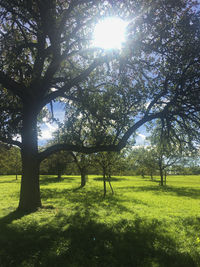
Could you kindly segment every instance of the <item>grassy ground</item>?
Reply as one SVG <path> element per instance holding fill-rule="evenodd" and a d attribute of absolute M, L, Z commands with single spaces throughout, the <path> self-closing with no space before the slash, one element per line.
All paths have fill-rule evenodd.
<path fill-rule="evenodd" d="M 134 266 L 149 267 L 153 266 L 182 267 L 200 266 L 200 176 L 174 176 L 168 177 L 168 184 L 166 188 L 161 188 L 156 181 L 152 182 L 148 178 L 144 179 L 137 177 L 115 177 L 112 182 L 115 192 L 113 197 L 108 189 L 108 194 L 103 200 L 103 185 L 100 177 L 94 176 L 89 176 L 89 181 L 85 188 L 79 188 L 81 177 L 75 176 L 64 177 L 59 183 L 54 177 L 41 176 L 41 192 L 43 205 L 47 207 L 30 214 L 22 214 L 14 211 L 18 204 L 20 180 L 16 181 L 14 176 L 0 176 L 0 263 L 1 267 L 19 266 L 34 267 L 44 266 L 67 267 L 80 267 L 84 266 L 91 267 L 100 266 L 113 267 L 117 266 L 124 267 Z"/>

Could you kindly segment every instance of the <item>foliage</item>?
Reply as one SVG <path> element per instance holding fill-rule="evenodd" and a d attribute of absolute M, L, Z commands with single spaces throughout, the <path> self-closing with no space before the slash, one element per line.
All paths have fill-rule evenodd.
<path fill-rule="evenodd" d="M 41 164 L 40 169 L 40 173 L 43 174 L 57 174 L 59 180 L 60 177 L 61 179 L 61 175 L 65 173 L 66 173 L 67 169 L 69 172 L 69 165 L 71 169 L 71 166 L 72 158 L 69 152 L 64 151 L 60 151 L 50 156 L 44 160 Z"/>
<path fill-rule="evenodd" d="M 10 147 L 1 143 L 0 144 L 0 174 L 16 174 L 17 177 L 17 174 L 21 174 L 21 156 L 19 148 L 12 146 Z"/>

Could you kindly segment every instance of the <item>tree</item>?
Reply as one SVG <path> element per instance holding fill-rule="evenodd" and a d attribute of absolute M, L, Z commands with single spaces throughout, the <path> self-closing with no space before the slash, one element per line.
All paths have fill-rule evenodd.
<path fill-rule="evenodd" d="M 134 148 L 133 146 L 132 152 L 131 150 L 128 156 L 128 160 L 132 166 L 133 169 L 133 166 L 136 170 L 136 173 L 141 175 L 144 179 L 146 173 L 146 175 L 150 175 L 152 180 L 153 180 L 153 174 L 155 174 L 156 167 L 156 163 L 152 153 L 152 150 L 148 147 L 141 146 L 137 148 Z"/>
<path fill-rule="evenodd" d="M 19 148 L 14 146 L 9 146 L 2 143 L 0 143 L 0 174 L 15 174 L 16 176 L 16 181 L 19 173 L 20 175 L 21 173 L 21 156 Z"/>
<path fill-rule="evenodd" d="M 159 172 L 161 180 L 160 183 L 161 186 L 166 185 L 167 170 L 174 165 L 186 160 L 184 158 L 191 154 L 191 147 L 192 145 L 191 140 L 187 140 L 187 133 L 185 132 L 180 133 L 178 138 L 175 137 L 178 133 L 180 129 L 176 127 L 176 135 L 170 128 L 166 128 L 162 121 L 156 121 L 154 126 L 151 125 L 151 134 L 149 138 L 151 144 L 150 147 L 150 152 L 152 157 Z M 165 176 L 165 181 L 163 180 Z"/>
<path fill-rule="evenodd" d="M 173 122 L 177 121 L 182 128 L 192 129 L 197 132 L 199 128 L 200 94 L 199 86 L 200 62 L 199 14 L 195 8 L 195 2 L 183 0 L 173 1 L 165 0 L 158 4 L 153 4 L 149 1 L 107 1 L 87 0 L 63 1 L 59 0 L 25 1 L 16 0 L 10 1 L 2 0 L 0 9 L 1 29 L 0 100 L 1 117 L 0 122 L 0 140 L 6 143 L 17 145 L 21 148 L 22 162 L 22 178 L 20 195 L 19 210 L 33 210 L 41 206 L 39 182 L 39 166 L 41 161 L 51 154 L 63 150 L 90 153 L 100 151 L 118 151 L 122 149 L 131 135 L 143 124 L 157 118 L 162 118 L 169 127 L 173 128 Z M 101 141 L 95 144 L 84 146 L 69 143 L 56 144 L 38 153 L 37 126 L 38 118 L 43 115 L 45 106 L 60 97 L 78 103 L 81 110 L 85 110 L 93 116 L 103 134 L 103 129 L 110 125 L 115 136 L 110 144 Z M 123 52 L 117 51 L 108 53 L 100 49 L 89 48 L 93 26 L 99 19 L 110 14 L 120 16 L 130 21 L 128 28 L 128 43 Z M 22 139 L 15 140 L 19 134 Z"/>
<path fill-rule="evenodd" d="M 71 155 L 74 160 L 75 164 L 76 164 L 81 175 L 81 187 L 84 187 L 86 184 L 86 178 L 88 170 L 89 165 L 90 167 L 91 161 L 89 155 L 87 155 L 80 153 L 71 152 Z"/>
<path fill-rule="evenodd" d="M 40 173 L 47 174 L 57 174 L 58 181 L 61 180 L 61 179 L 62 174 L 64 174 L 67 168 L 73 161 L 73 160 L 70 153 L 66 151 L 61 151 L 51 155 L 42 162 L 40 166 Z"/>
<path fill-rule="evenodd" d="M 120 154 L 116 152 L 99 152 L 101 153 L 96 153 L 92 155 L 93 160 L 93 165 L 98 169 L 100 168 L 102 172 L 103 178 L 104 196 L 105 198 L 107 190 L 106 187 L 106 182 L 108 182 L 112 192 L 113 195 L 115 193 L 111 184 L 111 176 L 114 172 L 117 173 L 123 168 L 124 162 L 123 154 L 122 153 Z"/>

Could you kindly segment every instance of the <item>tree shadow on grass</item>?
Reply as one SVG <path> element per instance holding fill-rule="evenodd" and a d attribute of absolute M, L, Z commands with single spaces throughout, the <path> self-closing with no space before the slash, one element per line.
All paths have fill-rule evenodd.
<path fill-rule="evenodd" d="M 185 187 L 181 187 L 163 186 L 138 186 L 133 188 L 134 191 L 149 191 L 154 192 L 157 194 L 161 194 L 164 192 L 172 195 L 183 196 L 195 199 L 200 199 L 200 189 L 191 188 Z"/>
<path fill-rule="evenodd" d="M 25 212 L 16 210 L 14 211 L 13 211 L 7 215 L 2 218 L 0 218 L 0 223 L 4 224 L 8 224 L 15 220 L 20 219 L 25 216 L 32 213 L 32 211 L 30 212 Z"/>
<path fill-rule="evenodd" d="M 37 224 L 33 220 L 26 223 L 11 226 L 0 220 L 0 267 L 32 266 L 55 267 L 59 266 L 102 267 L 120 267 L 124 266 L 129 267 L 149 267 L 153 266 L 166 267 L 189 267 L 197 266 L 190 254 L 178 252 L 177 245 L 173 237 L 164 233 L 160 222 L 156 220 L 144 220 L 140 218 L 136 218 L 132 221 L 122 220 L 117 223 L 110 226 L 96 221 L 92 217 L 81 214 L 78 212 L 71 216 L 63 214 L 53 217 L 51 221 L 46 224 Z M 3 225 L 3 233 L 1 230 Z"/>
<path fill-rule="evenodd" d="M 126 199 L 118 198 L 117 195 L 107 194 L 105 198 L 104 199 L 102 190 L 98 189 L 89 191 L 84 189 L 86 188 L 82 188 L 78 187 L 79 188 L 66 189 L 58 190 L 46 188 L 42 188 L 41 191 L 42 200 L 44 201 L 48 199 L 57 199 L 58 203 L 60 198 L 60 205 L 66 205 L 66 203 L 80 203 L 78 204 L 78 208 L 81 212 L 81 210 L 85 210 L 89 211 L 90 209 L 94 208 L 98 209 L 99 206 L 103 208 L 108 205 L 110 209 L 114 209 L 121 213 L 124 212 L 129 211 L 131 210 L 126 207 Z M 137 204 L 142 204 L 146 205 L 148 204 L 142 202 L 142 201 L 136 199 L 132 199 L 132 203 Z"/>
<path fill-rule="evenodd" d="M 116 177 L 111 177 L 110 181 L 113 182 L 118 182 L 128 180 L 125 178 L 118 177 L 120 178 Z M 94 177 L 93 180 L 98 181 L 103 181 L 103 177 Z"/>
<path fill-rule="evenodd" d="M 75 179 L 77 179 L 77 177 L 63 177 L 62 179 L 62 176 L 59 180 L 57 177 L 42 177 L 44 178 L 40 179 L 40 184 L 43 185 L 47 185 L 51 183 L 58 183 L 64 181 L 69 183 L 74 182 Z"/>
<path fill-rule="evenodd" d="M 14 179 L 9 181 L 1 181 L 0 179 L 0 184 L 14 183 L 20 183 L 21 182 L 21 178 L 16 179 L 18 180 Z"/>

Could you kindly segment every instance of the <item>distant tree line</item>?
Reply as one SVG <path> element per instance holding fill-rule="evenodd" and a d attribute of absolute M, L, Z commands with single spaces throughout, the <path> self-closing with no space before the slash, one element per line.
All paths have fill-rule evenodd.
<path fill-rule="evenodd" d="M 59 179 L 63 175 L 78 175 L 82 172 L 86 175 L 93 174 L 110 176 L 130 175 L 151 176 L 149 177 L 159 176 L 158 156 L 155 152 L 155 148 L 150 148 L 150 146 L 142 146 L 126 150 L 124 153 L 110 152 L 102 152 L 89 155 L 78 153 L 72 156 L 71 152 L 59 152 L 49 157 L 42 162 L 40 169 L 40 174 L 46 174 L 57 175 Z M 0 175 L 11 175 L 21 174 L 21 158 L 20 151 L 17 147 L 0 144 Z M 198 155 L 189 157 L 182 157 L 180 156 L 170 165 L 165 166 L 168 175 L 200 175 L 200 161 Z"/>

